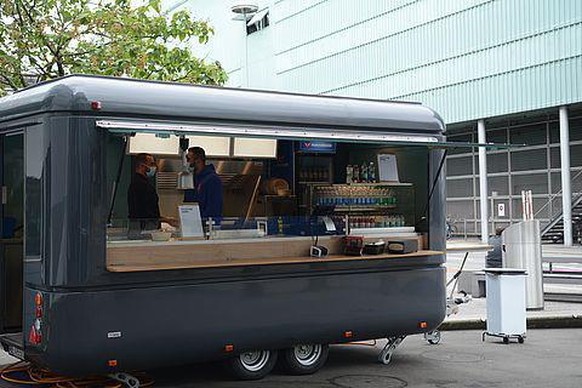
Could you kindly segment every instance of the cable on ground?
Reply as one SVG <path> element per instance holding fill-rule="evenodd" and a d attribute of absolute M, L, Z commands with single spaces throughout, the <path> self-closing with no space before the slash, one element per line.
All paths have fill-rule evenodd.
<path fill-rule="evenodd" d="M 71 377 L 56 374 L 23 361 L 18 362 L 7 366 L 0 370 L 0 379 L 10 383 L 29 387 L 33 386 L 45 388 L 123 388 L 123 384 L 109 377 L 105 376 Z M 154 385 L 154 380 L 143 372 L 134 372 L 131 374 L 140 381 L 140 387 L 150 387 Z"/>

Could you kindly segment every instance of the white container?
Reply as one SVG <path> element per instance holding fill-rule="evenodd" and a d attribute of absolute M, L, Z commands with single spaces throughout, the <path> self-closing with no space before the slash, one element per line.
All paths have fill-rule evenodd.
<path fill-rule="evenodd" d="M 504 342 L 508 342 L 508 337 L 518 337 L 522 343 L 526 330 L 526 296 L 525 292 L 526 278 L 526 271 L 522 269 L 498 268 L 490 268 L 483 271 L 486 273 L 487 307 L 487 330 L 486 334 L 494 336 L 504 337 Z"/>

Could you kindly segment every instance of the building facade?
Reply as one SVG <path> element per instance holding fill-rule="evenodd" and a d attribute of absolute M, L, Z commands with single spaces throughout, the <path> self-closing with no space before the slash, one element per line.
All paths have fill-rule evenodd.
<path fill-rule="evenodd" d="M 481 141 L 526 144 L 522 147 L 487 151 L 482 157 L 487 167 L 485 182 L 477 149 L 452 149 L 447 160 L 447 211 L 460 234 L 487 234 L 496 227 L 522 219 L 521 190 L 532 190 L 535 216 L 547 225 L 562 214 L 568 219 L 568 205 L 563 205 L 562 197 L 570 197 L 574 208 L 582 189 L 582 58 L 582 2 L 577 0 L 266 0 L 255 2 L 202 0 L 190 1 L 166 0 L 166 6 L 177 9 L 188 8 L 198 17 L 209 19 L 217 33 L 208 46 L 193 48 L 198 54 L 222 63 L 230 75 L 229 85 L 317 94 L 331 94 L 393 100 L 419 101 L 439 112 L 447 124 L 450 141 L 478 141 L 481 128 Z M 241 16 L 230 11 L 235 3 L 257 3 L 257 13 Z M 571 185 L 562 173 L 562 165 L 570 172 Z M 567 145 L 563 145 L 564 133 L 570 134 Z M 561 157 L 570 152 L 571 163 Z"/>

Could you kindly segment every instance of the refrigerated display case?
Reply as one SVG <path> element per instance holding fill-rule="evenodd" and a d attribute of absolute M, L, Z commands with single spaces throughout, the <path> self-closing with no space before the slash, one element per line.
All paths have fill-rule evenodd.
<path fill-rule="evenodd" d="M 345 228 L 347 221 L 348 231 L 364 229 L 371 231 L 371 229 L 382 229 L 382 231 L 414 231 L 414 226 L 416 222 L 415 213 L 414 186 L 410 183 L 360 183 L 356 184 L 310 185 L 310 214 L 331 216 Z"/>

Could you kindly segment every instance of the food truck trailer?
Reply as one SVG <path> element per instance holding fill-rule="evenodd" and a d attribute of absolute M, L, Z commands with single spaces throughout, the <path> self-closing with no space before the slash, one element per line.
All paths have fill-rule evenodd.
<path fill-rule="evenodd" d="M 11 355 L 63 374 L 111 373 L 223 359 L 240 378 L 260 378 L 270 372 L 277 358 L 291 374 L 313 373 L 325 363 L 329 344 L 383 338 L 390 340 L 381 358 L 387 363 L 396 345 L 407 335 L 432 331 L 445 317 L 445 178 L 442 169 L 447 146 L 443 121 L 434 111 L 420 104 L 212 87 L 75 75 L 33 86 L 0 99 L 0 182 L 2 187 L 0 257 L 0 342 Z M 128 232 L 126 191 L 132 178 L 135 155 L 144 151 L 156 156 L 159 171 L 152 183 L 158 191 L 160 211 L 181 221 L 181 228 L 164 227 L 167 234 L 140 230 L 137 237 Z M 225 203 L 221 220 L 182 217 L 182 209 L 196 209 L 196 204 L 184 204 L 180 183 L 187 166 L 183 162 L 185 144 L 202 146 L 221 179 Z"/>

